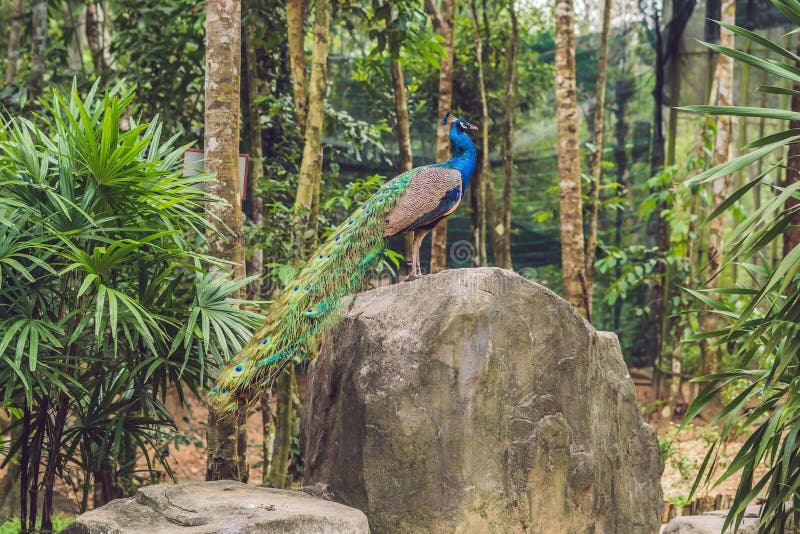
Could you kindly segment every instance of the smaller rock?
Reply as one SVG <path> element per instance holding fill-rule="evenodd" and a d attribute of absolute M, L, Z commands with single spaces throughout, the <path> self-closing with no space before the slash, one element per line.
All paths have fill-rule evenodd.
<path fill-rule="evenodd" d="M 176 485 L 158 485 L 141 488 L 134 497 L 116 500 L 80 516 L 62 532 L 68 534 L 118 534 L 183 532 L 195 534 L 226 533 L 317 534 L 369 534 L 367 517 L 359 510 L 311 496 L 305 493 L 252 486 L 232 481 L 212 482 L 195 482 Z"/>
<path fill-rule="evenodd" d="M 676 517 L 661 529 L 661 534 L 720 534 L 729 510 L 719 510 L 707 512 L 701 515 Z M 751 505 L 746 508 L 745 515 L 739 528 L 735 534 L 757 534 L 760 511 L 760 505 Z M 726 533 L 733 533 L 733 529 L 729 528 Z"/>

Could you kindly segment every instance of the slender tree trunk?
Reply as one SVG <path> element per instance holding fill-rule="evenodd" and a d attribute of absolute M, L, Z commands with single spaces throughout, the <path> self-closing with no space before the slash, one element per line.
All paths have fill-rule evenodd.
<path fill-rule="evenodd" d="M 479 191 L 479 176 L 476 172 L 469 184 L 470 220 L 470 233 L 472 242 L 475 246 L 471 260 L 471 267 L 481 267 L 480 256 L 478 251 L 478 247 L 480 243 L 480 220 Z"/>
<path fill-rule="evenodd" d="M 277 383 L 277 409 L 276 418 L 278 423 L 275 433 L 273 454 L 268 477 L 268 485 L 277 488 L 285 488 L 287 484 L 287 473 L 290 462 L 294 422 L 293 398 L 296 388 L 296 381 L 293 367 L 289 366 L 280 376 Z"/>
<path fill-rule="evenodd" d="M 593 297 L 594 263 L 596 255 L 602 171 L 602 161 L 604 126 L 604 116 L 608 51 L 608 43 L 610 30 L 611 0 L 604 0 L 600 46 L 598 52 L 598 70 L 595 95 L 596 95 L 594 112 L 592 141 L 595 149 L 589 159 L 589 173 L 592 178 L 590 195 L 591 199 L 591 206 L 585 254 L 587 312 L 590 322 L 592 315 Z"/>
<path fill-rule="evenodd" d="M 246 89 L 243 94 L 244 105 L 247 115 L 248 137 L 250 152 L 250 170 L 248 182 L 252 221 L 259 228 L 263 225 L 264 217 L 264 200 L 261 194 L 261 182 L 263 178 L 262 134 L 259 116 L 259 106 L 257 102 L 262 84 L 258 75 L 258 65 L 256 57 L 256 35 L 257 13 L 251 0 L 246 6 L 249 13 L 245 20 L 243 31 L 245 74 L 245 85 Z M 263 249 L 260 242 L 254 243 L 252 257 L 249 265 L 250 269 L 249 275 L 256 275 L 248 289 L 250 299 L 260 299 L 262 291 L 263 259 Z"/>
<path fill-rule="evenodd" d="M 725 217 L 721 215 L 708 222 L 709 232 L 707 258 L 708 288 L 713 289 L 719 287 L 724 243 Z M 715 92 L 710 95 L 716 105 L 729 106 L 733 104 L 733 59 L 723 55 L 718 55 L 714 78 Z M 714 164 L 720 164 L 732 158 L 732 135 L 734 128 L 732 117 L 724 115 L 716 116 L 717 126 L 717 133 L 714 146 Z M 717 371 L 720 356 L 719 347 L 705 341 L 701 344 L 702 354 L 702 374 L 709 374 Z M 710 208 L 713 212 L 726 198 L 728 193 L 730 177 L 726 176 L 712 182 L 712 204 Z M 701 329 L 706 332 L 717 330 L 719 326 L 719 319 L 716 314 L 707 312 L 701 315 Z M 733 25 L 735 20 L 735 0 L 724 0 L 722 7 L 722 21 Z M 720 28 L 720 45 L 732 48 L 734 44 L 734 34 L 725 28 Z"/>
<path fill-rule="evenodd" d="M 243 234 L 239 177 L 239 150 L 241 39 L 241 4 L 239 0 L 208 0 L 206 4 L 205 144 L 204 165 L 206 171 L 216 175 L 216 180 L 207 183 L 208 192 L 224 201 L 207 204 L 206 210 L 211 220 L 221 222 L 229 235 L 209 234 L 210 254 L 231 263 L 235 280 L 245 276 L 245 239 Z M 233 414 L 220 414 L 210 410 L 207 433 L 207 480 L 248 480 L 246 450 L 240 450 L 237 438 L 239 430 L 245 419 L 245 409 L 241 407 Z"/>
<path fill-rule="evenodd" d="M 681 61 L 680 48 L 672 54 L 670 62 L 670 106 L 668 120 L 668 137 L 667 142 L 666 165 L 674 165 L 677 135 L 678 112 L 677 107 L 680 103 L 681 76 Z"/>
<path fill-rule="evenodd" d="M 668 396 L 667 400 L 660 414 L 663 421 L 670 421 L 675 413 L 678 399 L 680 395 L 681 384 L 682 362 L 681 356 L 682 348 L 682 340 L 686 327 L 682 318 L 676 325 L 675 333 L 671 357 L 671 373 Z"/>
<path fill-rule="evenodd" d="M 302 135 L 304 135 L 307 115 L 306 72 L 306 58 L 304 48 L 304 21 L 305 17 L 304 8 L 304 0 L 288 0 L 286 7 L 287 34 L 293 94 L 298 124 Z"/>
<path fill-rule="evenodd" d="M 322 135 L 327 83 L 327 63 L 329 43 L 329 32 L 331 9 L 330 0 L 315 0 L 314 41 L 308 95 L 308 104 L 303 153 L 298 178 L 298 186 L 294 204 L 295 214 L 295 240 L 300 257 L 305 257 L 305 249 L 307 244 L 306 233 L 316 229 L 316 209 L 319 205 L 314 201 L 319 193 L 322 170 Z"/>
<path fill-rule="evenodd" d="M 311 69 L 308 87 L 306 115 L 304 133 L 304 146 L 298 178 L 298 183 L 294 206 L 294 219 L 295 245 L 298 258 L 302 259 L 316 239 L 316 225 L 322 170 L 322 135 L 327 83 L 327 60 L 328 56 L 331 7 L 329 0 L 316 0 L 314 11 L 314 40 L 312 50 Z M 273 456 L 269 474 L 269 484 L 275 487 L 284 487 L 290 459 L 292 435 L 295 426 L 292 420 L 292 399 L 295 380 L 295 368 L 291 365 L 286 368 L 276 387 L 277 403 L 277 413 Z M 299 69 L 292 65 L 293 75 L 293 87 L 297 88 L 295 73 L 299 78 Z"/>
<path fill-rule="evenodd" d="M 101 43 L 101 36 L 102 29 L 98 13 L 98 6 L 96 1 L 92 0 L 87 3 L 86 8 L 86 33 L 88 44 L 92 58 L 94 68 L 94 72 L 102 77 L 105 76 L 105 59 Z"/>
<path fill-rule="evenodd" d="M 31 524 L 35 526 L 38 509 L 39 477 L 44 440 L 48 425 L 48 399 L 45 398 L 40 401 L 39 413 L 36 423 L 36 432 L 33 438 L 33 446 L 32 461 L 29 484 L 29 494 L 30 498 L 29 509 L 29 516 Z"/>
<path fill-rule="evenodd" d="M 513 0 L 509 0 L 508 7 L 511 29 L 508 47 L 505 95 L 503 113 L 503 138 L 501 148 L 504 177 L 502 195 L 502 209 L 503 213 L 502 230 L 498 232 L 500 236 L 500 250 L 495 250 L 495 260 L 498 267 L 512 269 L 511 248 L 511 226 L 512 204 L 513 166 L 514 116 L 516 76 L 516 64 L 518 37 L 518 21 Z"/>
<path fill-rule="evenodd" d="M 614 86 L 615 100 L 616 104 L 615 111 L 615 136 L 614 157 L 616 165 L 616 179 L 618 186 L 615 194 L 622 199 L 627 193 L 627 179 L 628 157 L 626 145 L 629 128 L 626 118 L 626 112 L 629 101 L 633 94 L 633 85 L 625 69 L 624 57 L 619 70 L 620 74 Z M 614 246 L 619 249 L 622 243 L 622 235 L 624 219 L 624 214 L 620 209 L 616 211 Z M 622 300 L 617 298 L 612 313 L 612 324 L 614 332 L 619 332 L 621 325 Z M 621 278 L 621 266 L 617 265 L 615 269 L 615 279 Z"/>
<path fill-rule="evenodd" d="M 19 463 L 12 463 L 7 467 L 5 475 L 0 480 L 0 515 L 7 515 L 15 513 L 18 503 L 13 500 L 19 493 L 20 472 Z M 10 413 L 0 408 L 0 441 L 13 442 L 20 439 L 21 428 L 17 426 L 11 429 L 12 417 Z"/>
<path fill-rule="evenodd" d="M 786 177 L 784 186 L 788 186 L 800 180 L 800 142 L 796 141 L 788 146 Z M 796 247 L 800 244 L 800 211 L 792 217 L 792 226 L 787 229 L 783 236 L 783 257 L 787 255 Z M 800 204 L 797 199 L 792 196 L 785 201 L 785 208 L 787 211 L 800 209 Z M 791 95 L 791 107 L 792 111 L 800 111 L 800 93 Z M 790 122 L 790 128 L 800 128 L 800 121 L 794 120 Z M 794 81 L 793 88 L 794 91 L 800 91 L 800 83 Z M 800 39 L 798 39 L 797 50 L 800 54 Z M 795 66 L 800 68 L 800 62 L 797 62 Z"/>
<path fill-rule="evenodd" d="M 28 491 L 30 484 L 29 476 L 30 458 L 31 417 L 30 408 L 26 400 L 23 405 L 22 428 L 20 439 L 20 477 L 21 481 L 20 488 L 20 510 L 21 532 L 28 533 L 30 524 L 31 530 L 35 525 L 35 517 L 29 524 L 28 519 Z"/>
<path fill-rule="evenodd" d="M 653 92 L 654 101 L 652 142 L 651 149 L 650 171 L 652 176 L 656 175 L 663 167 L 665 158 L 664 149 L 663 124 L 665 54 L 663 50 L 663 42 L 661 36 L 660 26 L 657 22 L 655 53 L 656 53 L 655 80 Z M 663 262 L 658 262 L 654 271 L 654 284 L 644 294 L 644 307 L 650 312 L 650 324 L 661 325 L 663 316 L 665 312 L 663 299 L 665 270 Z M 647 246 L 658 251 L 666 251 L 668 247 L 667 225 L 662 215 L 663 204 L 659 203 L 647 222 Z M 655 373 L 659 372 L 656 364 L 659 360 L 663 345 L 660 327 L 653 329 L 645 338 L 644 344 L 646 353 L 654 365 Z"/>
<path fill-rule="evenodd" d="M 484 266 L 488 264 L 486 239 L 487 191 L 487 183 L 492 180 L 489 157 L 489 145 L 488 138 L 489 120 L 483 57 L 483 40 L 478 23 L 478 14 L 474 0 L 470 0 L 470 8 L 472 17 L 473 33 L 475 44 L 475 54 L 478 67 L 479 78 L 478 82 L 480 91 L 481 105 L 481 145 L 480 170 L 476 184 L 478 215 L 479 240 L 476 244 L 476 250 L 479 260 L 479 265 Z"/>
<path fill-rule="evenodd" d="M 555 91 L 558 146 L 558 158 L 560 197 L 560 226 L 564 295 L 567 301 L 574 306 L 583 317 L 588 318 L 588 301 L 585 272 L 584 247 L 578 135 L 575 66 L 575 47 L 573 21 L 574 11 L 572 0 L 556 0 L 555 14 L 556 18 L 555 53 L 556 85 Z"/>
<path fill-rule="evenodd" d="M 436 159 L 441 162 L 450 158 L 449 125 L 441 123 L 441 119 L 452 107 L 453 76 L 455 0 L 442 0 L 441 11 L 436 7 L 434 0 L 426 0 L 425 5 L 434 22 L 434 30 L 442 37 L 445 56 L 440 60 L 437 126 Z M 432 231 L 431 240 L 431 259 L 430 270 L 432 274 L 438 272 L 446 268 L 447 254 L 447 218 L 443 218 Z"/>
<path fill-rule="evenodd" d="M 272 387 L 269 387 L 261 396 L 261 408 L 263 432 L 262 448 L 263 452 L 262 485 L 268 485 L 274 451 L 276 429 L 275 418 L 275 414 L 272 407 Z"/>
<path fill-rule="evenodd" d="M 61 463 L 61 445 L 70 403 L 67 395 L 62 393 L 59 396 L 58 404 L 53 422 L 52 436 L 49 444 L 48 455 L 43 483 L 45 490 L 42 507 L 42 513 L 41 530 L 46 532 L 53 530 L 52 519 L 53 511 L 53 497 L 56 475 Z M 34 522 L 36 516 L 32 514 Z"/>
<path fill-rule="evenodd" d="M 31 66 L 29 85 L 31 100 L 35 100 L 42 95 L 44 78 L 46 53 L 46 39 L 48 18 L 47 17 L 47 0 L 35 0 L 33 4 L 33 11 L 32 24 L 33 28 Z"/>
<path fill-rule="evenodd" d="M 510 265 L 500 263 L 502 260 L 501 256 L 504 249 L 504 240 L 506 232 L 503 226 L 503 222 L 497 200 L 495 185 L 490 173 L 484 184 L 485 206 L 485 220 L 495 262 L 497 266 L 504 268 L 510 268 Z"/>
<path fill-rule="evenodd" d="M 399 154 L 399 164 L 401 173 L 409 170 L 413 167 L 413 163 L 410 134 L 410 127 L 406 93 L 403 70 L 399 59 L 391 59 L 391 70 L 396 117 Z"/>
<path fill-rule="evenodd" d="M 392 57 L 390 63 L 394 102 L 399 153 L 399 169 L 401 173 L 411 170 L 413 166 L 413 160 L 410 135 L 410 124 L 408 111 L 407 98 L 402 65 L 398 57 Z M 406 261 L 410 266 L 413 249 L 413 233 L 409 232 L 403 236 L 404 250 Z M 395 52 L 399 57 L 399 49 Z"/>
<path fill-rule="evenodd" d="M 19 59 L 21 37 L 23 22 L 24 0 L 15 0 L 9 37 L 7 48 L 7 60 L 4 81 L 6 85 L 14 83 L 16 79 L 17 68 Z"/>

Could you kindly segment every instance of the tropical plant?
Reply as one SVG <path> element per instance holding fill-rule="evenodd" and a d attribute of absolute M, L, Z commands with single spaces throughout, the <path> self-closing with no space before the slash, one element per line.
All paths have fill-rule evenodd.
<path fill-rule="evenodd" d="M 759 187 L 771 187 L 775 194 L 758 206 L 732 230 L 724 267 L 737 263 L 750 277 L 750 282 L 713 290 L 698 289 L 692 293 L 727 323 L 722 329 L 693 336 L 694 341 L 710 340 L 727 345 L 733 356 L 731 370 L 696 379 L 708 384 L 687 411 L 685 421 L 690 421 L 717 396 L 734 385 L 748 384 L 713 420 L 721 425 L 720 434 L 713 442 L 701 466 L 692 491 L 710 480 L 720 457 L 723 442 L 744 425 L 752 428 L 751 434 L 718 479 L 717 484 L 735 475 L 740 477 L 736 494 L 723 530 L 732 525 L 736 529 L 743 519 L 746 506 L 760 496 L 765 498 L 759 525 L 760 532 L 783 531 L 788 518 L 793 515 L 796 524 L 800 511 L 800 372 L 800 247 L 794 247 L 772 266 L 761 253 L 797 225 L 798 208 L 793 201 L 799 197 L 800 182 L 768 186 L 764 180 L 790 166 L 798 166 L 796 161 L 780 161 L 766 166 L 766 170 L 734 191 L 707 219 L 718 217 L 732 210 L 747 193 Z M 745 52 L 713 44 L 705 44 L 712 50 L 763 71 L 774 78 L 775 84 L 759 86 L 758 91 L 782 95 L 799 95 L 800 73 L 796 66 L 800 56 L 780 46 L 776 42 L 734 25 L 718 23 L 746 41 L 777 54 L 775 59 L 765 60 Z M 749 143 L 744 154 L 697 175 L 688 182 L 692 185 L 704 184 L 738 171 L 800 140 L 800 131 L 791 127 Z M 729 106 L 691 106 L 683 109 L 714 115 L 722 114 L 795 121 L 800 119 L 800 112 L 781 109 Z M 800 3 L 795 0 L 772 0 L 774 5 L 794 24 L 800 26 Z M 721 296 L 742 296 L 749 301 L 738 308 Z"/>
<path fill-rule="evenodd" d="M 41 103 L 47 111 L 33 121 L 17 117 L 4 122 L 0 137 L 0 402 L 17 420 L 5 462 L 19 470 L 21 485 L 21 530 L 36 525 L 38 488 L 43 488 L 42 529 L 52 529 L 52 493 L 57 478 L 73 488 L 85 511 L 93 481 L 102 500 L 129 493 L 141 479 L 159 478 L 161 469 L 172 475 L 161 440 L 174 423 L 162 401 L 173 386 L 182 402 L 187 391 L 199 396 L 210 366 L 218 365 L 241 348 L 260 316 L 241 307 L 242 302 L 229 297 L 247 281 L 234 282 L 222 274 L 224 266 L 201 252 L 213 227 L 204 217 L 203 203 L 215 201 L 200 188 L 208 175 L 185 177 L 181 175 L 181 155 L 185 147 L 174 147 L 175 138 L 163 140 L 161 122 L 136 123 L 123 131 L 120 120 L 135 96 L 116 85 L 101 96 L 97 83 L 83 100 L 74 88 L 69 96 L 54 91 L 51 100 Z"/>

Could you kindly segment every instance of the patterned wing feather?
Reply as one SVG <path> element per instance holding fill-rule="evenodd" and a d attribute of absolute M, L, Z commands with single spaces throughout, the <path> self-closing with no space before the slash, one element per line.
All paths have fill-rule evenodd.
<path fill-rule="evenodd" d="M 452 212 L 458 204 L 461 198 L 461 173 L 456 169 L 437 165 L 418 168 L 413 173 L 408 187 L 387 215 L 384 230 L 384 236 L 388 237 L 432 223 Z"/>

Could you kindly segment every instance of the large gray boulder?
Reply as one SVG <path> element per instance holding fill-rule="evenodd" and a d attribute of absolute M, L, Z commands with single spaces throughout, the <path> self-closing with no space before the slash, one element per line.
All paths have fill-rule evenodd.
<path fill-rule="evenodd" d="M 641 419 L 617 339 L 613 334 L 595 331 L 568 303 L 547 289 L 504 269 L 483 268 L 454 270 L 359 294 L 345 312 L 342 323 L 325 335 L 319 356 L 311 366 L 303 411 L 305 482 L 327 484 L 335 499 L 366 512 L 373 533 L 463 532 L 608 533 L 657 533 L 663 503 L 660 482 L 663 463 L 656 435 Z"/>
<path fill-rule="evenodd" d="M 212 482 L 194 482 L 175 485 L 157 485 L 141 488 L 133 498 L 114 500 L 106 505 L 81 515 L 62 532 L 69 534 L 109 534 L 204 533 L 337 534 L 369 534 L 367 519 L 361 511 L 298 492 L 263 488 L 230 481 Z"/>

